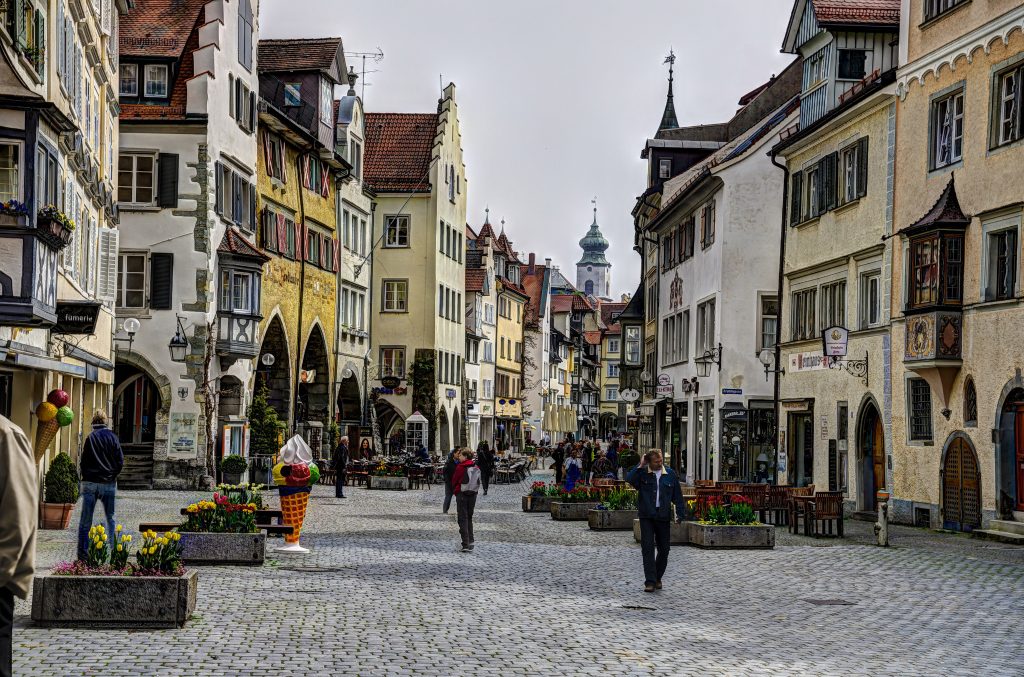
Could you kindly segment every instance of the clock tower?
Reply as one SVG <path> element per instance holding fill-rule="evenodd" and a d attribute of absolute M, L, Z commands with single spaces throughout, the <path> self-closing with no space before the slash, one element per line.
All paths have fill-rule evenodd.
<path fill-rule="evenodd" d="M 605 257 L 605 252 L 609 247 L 609 242 L 601 233 L 596 220 L 596 199 L 593 211 L 593 221 L 587 233 L 579 242 L 583 255 L 576 265 L 577 269 L 576 284 L 577 288 L 589 296 L 610 299 L 610 273 L 611 265 Z"/>

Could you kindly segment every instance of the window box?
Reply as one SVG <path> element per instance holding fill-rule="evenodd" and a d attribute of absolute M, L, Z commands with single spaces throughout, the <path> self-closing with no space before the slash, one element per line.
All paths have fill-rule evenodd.
<path fill-rule="evenodd" d="M 58 251 L 70 244 L 75 227 L 75 223 L 61 212 L 54 206 L 50 205 L 44 208 L 37 214 L 36 227 L 42 240 L 53 249 Z"/>

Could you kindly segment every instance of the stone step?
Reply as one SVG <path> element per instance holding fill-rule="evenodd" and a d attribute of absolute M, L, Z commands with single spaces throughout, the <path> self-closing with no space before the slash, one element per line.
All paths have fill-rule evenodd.
<path fill-rule="evenodd" d="M 1016 534 L 1004 531 L 991 529 L 985 530 L 980 530 L 976 529 L 971 532 L 974 537 L 977 538 L 1008 544 L 1024 546 L 1024 535 Z"/>
<path fill-rule="evenodd" d="M 1009 520 L 992 520 L 990 523 L 990 529 L 1001 531 L 1024 536 L 1024 522 L 1013 521 Z"/>

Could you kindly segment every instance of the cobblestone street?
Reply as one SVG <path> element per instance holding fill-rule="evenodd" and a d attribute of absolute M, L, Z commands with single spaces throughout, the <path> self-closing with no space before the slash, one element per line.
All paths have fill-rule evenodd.
<path fill-rule="evenodd" d="M 498 486 L 478 503 L 475 553 L 458 553 L 455 517 L 440 515 L 441 488 L 391 493 L 352 488 L 347 499 L 335 499 L 330 487 L 316 487 L 302 537 L 311 554 L 286 558 L 270 551 L 264 568 L 203 567 L 196 618 L 180 631 L 43 630 L 31 627 L 26 603 L 18 604 L 15 634 L 15 675 L 476 674 L 709 674 L 1020 675 L 1023 657 L 1019 629 L 1024 623 L 1024 550 L 911 529 L 894 528 L 894 547 L 885 550 L 862 544 L 871 525 L 848 522 L 854 537 L 832 547 L 779 533 L 779 547 L 765 553 L 674 548 L 663 592 L 643 593 L 639 549 L 628 532 L 591 532 L 584 523 L 561 523 L 519 511 L 523 486 Z M 193 494 L 166 492 L 121 492 L 117 520 L 135 528 L 141 519 L 171 519 Z M 40 532 L 38 567 L 43 570 L 73 555 L 72 532 Z"/>

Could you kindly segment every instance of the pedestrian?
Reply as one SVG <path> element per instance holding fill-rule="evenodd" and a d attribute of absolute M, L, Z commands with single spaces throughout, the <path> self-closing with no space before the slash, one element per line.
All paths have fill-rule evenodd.
<path fill-rule="evenodd" d="M 79 560 L 86 560 L 88 544 L 88 533 L 91 528 L 97 499 L 102 502 L 104 510 L 108 534 L 115 534 L 115 514 L 116 480 L 123 467 L 124 457 L 120 443 L 115 433 L 108 428 L 108 417 L 102 409 L 96 409 L 92 418 L 92 431 L 86 439 L 83 445 L 80 463 L 81 479 L 81 493 L 83 501 L 78 531 L 77 555 Z"/>
<path fill-rule="evenodd" d="M 478 445 L 476 453 L 476 464 L 480 469 L 483 493 L 485 497 L 488 492 L 489 484 L 495 468 L 495 458 L 486 441 L 481 441 Z"/>
<path fill-rule="evenodd" d="M 573 450 L 572 455 L 565 461 L 565 482 L 564 487 L 567 492 L 573 490 L 576 484 L 580 479 L 582 474 L 582 464 L 579 450 Z"/>
<path fill-rule="evenodd" d="M 451 485 L 452 478 L 459 461 L 457 455 L 459 452 L 458 448 L 454 448 L 449 454 L 444 465 L 442 472 L 445 485 L 445 495 L 443 505 L 443 513 L 447 514 L 450 508 L 453 495 L 453 491 Z"/>
<path fill-rule="evenodd" d="M 664 466 L 662 450 L 652 448 L 628 474 L 626 479 L 638 492 L 638 514 L 641 533 L 641 545 L 645 579 L 644 588 L 647 593 L 662 589 L 662 578 L 667 566 L 670 545 L 671 503 L 676 505 L 677 523 L 684 512 L 684 502 L 678 478 L 673 470 Z"/>
<path fill-rule="evenodd" d="M 0 514 L 3 518 L 0 522 L 0 676 L 9 677 L 12 673 L 14 597 L 26 600 L 34 572 L 35 546 L 39 500 L 35 460 L 33 448 L 23 430 L 0 414 Z"/>
<path fill-rule="evenodd" d="M 356 458 L 360 460 L 364 460 L 368 461 L 372 459 L 373 453 L 371 444 L 369 438 L 365 437 L 361 441 Z"/>
<path fill-rule="evenodd" d="M 558 444 L 553 451 L 552 454 L 553 465 L 555 473 L 555 484 L 561 484 L 563 475 L 563 465 L 566 455 L 564 442 Z"/>
<path fill-rule="evenodd" d="M 345 498 L 343 491 L 346 479 L 346 473 L 349 456 L 349 436 L 342 436 L 334 452 L 333 461 L 333 468 L 335 472 L 335 492 L 337 498 Z"/>
<path fill-rule="evenodd" d="M 596 479 L 601 479 L 614 478 L 617 468 L 608 460 L 606 453 L 601 451 L 598 458 L 595 462 L 592 469 L 591 480 Z"/>
<path fill-rule="evenodd" d="M 470 552 L 474 549 L 473 516 L 478 492 L 482 484 L 480 470 L 473 461 L 473 452 L 468 449 L 461 450 L 460 456 L 461 460 L 456 468 L 451 481 L 452 489 L 456 497 L 458 519 L 461 541 L 461 552 Z"/>
<path fill-rule="evenodd" d="M 430 456 L 428 451 L 425 445 L 421 444 L 417 450 L 415 456 L 415 460 L 420 463 L 430 463 Z"/>
<path fill-rule="evenodd" d="M 614 440 L 609 444 L 609 448 L 607 452 L 606 457 L 611 467 L 611 471 L 617 480 L 618 476 L 618 452 L 617 454 L 618 444 L 617 440 Z"/>

